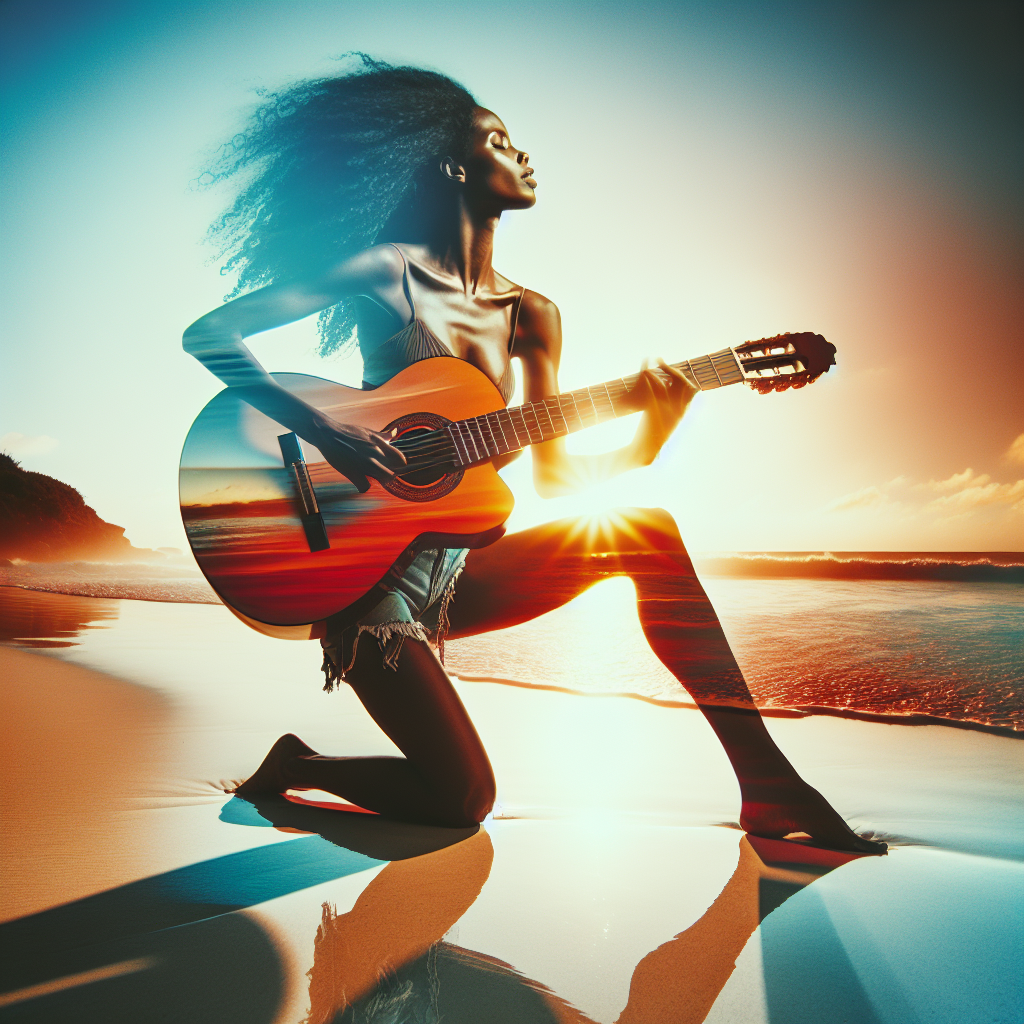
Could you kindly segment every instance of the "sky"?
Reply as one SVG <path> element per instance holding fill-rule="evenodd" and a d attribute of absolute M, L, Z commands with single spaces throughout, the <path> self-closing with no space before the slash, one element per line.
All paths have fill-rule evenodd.
<path fill-rule="evenodd" d="M 181 331 L 231 290 L 202 237 L 228 194 L 195 186 L 212 153 L 239 128 L 259 89 L 332 72 L 347 50 L 439 69 L 459 80 L 502 118 L 537 170 L 538 204 L 502 220 L 494 263 L 499 271 L 559 304 L 566 334 L 560 384 L 565 390 L 622 376 L 648 357 L 679 359 L 788 330 L 820 332 L 838 348 L 838 365 L 809 389 L 766 397 L 739 386 L 700 396 L 655 464 L 575 497 L 544 502 L 531 493 L 528 456 L 504 472 L 518 498 L 512 528 L 570 514 L 597 515 L 617 505 L 662 505 L 675 515 L 691 550 L 1020 550 L 1024 545 L 1024 389 L 1020 387 L 1022 251 L 1020 5 L 1013 3 L 549 3 L 532 7 L 489 2 L 298 0 L 175 2 L 119 0 L 4 0 L 0 5 L 0 83 L 4 116 L 0 368 L 0 450 L 77 487 L 102 518 L 125 527 L 135 545 L 186 547 L 178 512 L 177 465 L 188 426 L 222 385 L 180 348 Z M 314 354 L 315 324 L 306 321 L 251 339 L 266 368 L 311 373 L 351 384 L 359 381 L 359 357 L 322 360 Z M 624 420 L 573 437 L 575 451 L 601 450 L 627 442 L 636 421 Z"/>

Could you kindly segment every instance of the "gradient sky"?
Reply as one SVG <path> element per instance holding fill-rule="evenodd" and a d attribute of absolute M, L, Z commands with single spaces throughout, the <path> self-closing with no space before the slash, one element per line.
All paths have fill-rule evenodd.
<path fill-rule="evenodd" d="M 201 238 L 226 196 L 190 188 L 211 152 L 237 129 L 258 88 L 332 71 L 334 57 L 352 49 L 449 72 L 504 118 L 516 145 L 530 150 L 539 182 L 537 207 L 503 222 L 495 263 L 503 273 L 559 303 L 567 336 L 561 381 L 565 390 L 632 372 L 644 355 L 676 359 L 787 330 L 821 332 L 838 347 L 839 366 L 808 390 L 762 397 L 739 387 L 702 396 L 657 463 L 581 497 L 544 502 L 530 495 L 527 458 L 507 473 L 519 500 L 513 526 L 623 504 L 662 504 L 676 515 L 691 549 L 986 550 L 1024 548 L 1024 390 L 1020 386 L 1022 208 L 1019 4 L 785 4 L 390 2 L 287 0 L 185 2 L 6 0 L 0 7 L 5 145 L 3 320 L 0 444 L 28 467 L 68 481 L 139 546 L 186 546 L 177 509 L 176 468 L 187 427 L 220 384 L 180 348 L 181 330 L 229 291 Z M 359 358 L 322 361 L 313 355 L 314 324 L 307 322 L 256 338 L 252 347 L 267 366 L 357 382 Z M 574 438 L 579 451 L 622 443 L 633 426 L 625 421 Z"/>

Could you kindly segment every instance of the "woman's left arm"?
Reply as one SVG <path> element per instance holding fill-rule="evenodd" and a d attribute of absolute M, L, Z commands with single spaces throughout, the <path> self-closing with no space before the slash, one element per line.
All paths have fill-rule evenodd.
<path fill-rule="evenodd" d="M 639 380 L 630 395 L 634 408 L 644 411 L 632 443 L 620 449 L 594 456 L 569 455 L 562 437 L 534 446 L 534 480 L 537 491 L 543 497 L 555 497 L 575 492 L 591 484 L 609 479 L 631 469 L 651 463 L 680 420 L 698 388 L 680 372 L 661 362 L 662 376 L 643 366 Z M 535 402 L 559 393 L 557 377 L 562 343 L 560 315 L 556 305 L 538 293 L 527 291 L 522 301 L 515 343 L 515 353 L 521 360 L 524 371 L 524 397 L 527 402 Z"/>

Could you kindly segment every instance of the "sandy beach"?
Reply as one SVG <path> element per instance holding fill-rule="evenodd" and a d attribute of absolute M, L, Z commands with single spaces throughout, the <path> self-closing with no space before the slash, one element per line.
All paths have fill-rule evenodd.
<path fill-rule="evenodd" d="M 1008 1022 L 1020 1020 L 1024 997 L 1016 965 L 1024 938 L 1023 746 L 1019 740 L 936 726 L 911 727 L 814 716 L 768 719 L 770 730 L 808 780 L 821 789 L 854 827 L 886 837 L 891 851 L 884 858 L 852 858 L 788 843 L 746 839 L 736 826 L 738 791 L 723 754 L 697 711 L 620 697 L 584 696 L 472 680 L 457 684 L 496 767 L 500 803 L 479 832 L 392 825 L 374 816 L 315 806 L 335 799 L 311 792 L 253 805 L 224 791 L 251 771 L 278 734 L 293 730 L 324 753 L 392 753 L 393 749 L 348 690 L 325 696 L 317 684 L 318 647 L 267 639 L 243 627 L 222 606 L 77 598 L 5 589 L 6 639 L 0 653 L 8 742 L 4 751 L 4 980 L 0 1019 L 15 1021 L 386 1021 L 805 1022 Z"/>

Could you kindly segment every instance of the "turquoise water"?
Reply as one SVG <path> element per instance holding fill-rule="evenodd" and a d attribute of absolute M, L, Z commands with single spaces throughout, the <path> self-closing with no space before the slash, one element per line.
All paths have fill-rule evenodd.
<path fill-rule="evenodd" d="M 764 707 L 820 707 L 890 715 L 924 714 L 959 721 L 1024 730 L 1024 584 L 1009 582 L 704 576 L 703 581 L 757 702 Z M 447 664 L 456 674 L 598 693 L 625 692 L 656 699 L 688 701 L 688 694 L 651 653 L 636 618 L 634 585 L 625 578 L 604 581 L 567 606 L 522 626 L 448 644 Z M 217 599 L 194 570 L 135 566 L 77 566 L 13 567 L 0 571 L 0 582 L 81 595 L 62 602 L 11 587 L 0 587 L 0 641 L 39 646 L 73 646 L 77 634 L 117 615 L 118 602 L 99 598 L 141 598 L 158 601 L 211 602 Z"/>
<path fill-rule="evenodd" d="M 756 701 L 764 707 L 827 707 L 879 714 L 920 714 L 1024 730 L 1024 586 L 1008 583 L 941 583 L 861 580 L 781 579 L 740 579 L 709 577 L 703 580 Z M 629 692 L 656 699 L 689 700 L 686 692 L 652 655 L 636 618 L 634 590 L 628 579 L 614 579 L 600 584 L 565 608 L 511 629 L 449 644 L 448 662 L 456 672 L 596 692 Z"/>
<path fill-rule="evenodd" d="M 999 583 L 948 583 L 809 580 L 714 580 L 705 581 L 756 699 L 763 705 L 819 705 L 879 713 L 917 713 L 1024 729 L 1024 586 Z"/>

